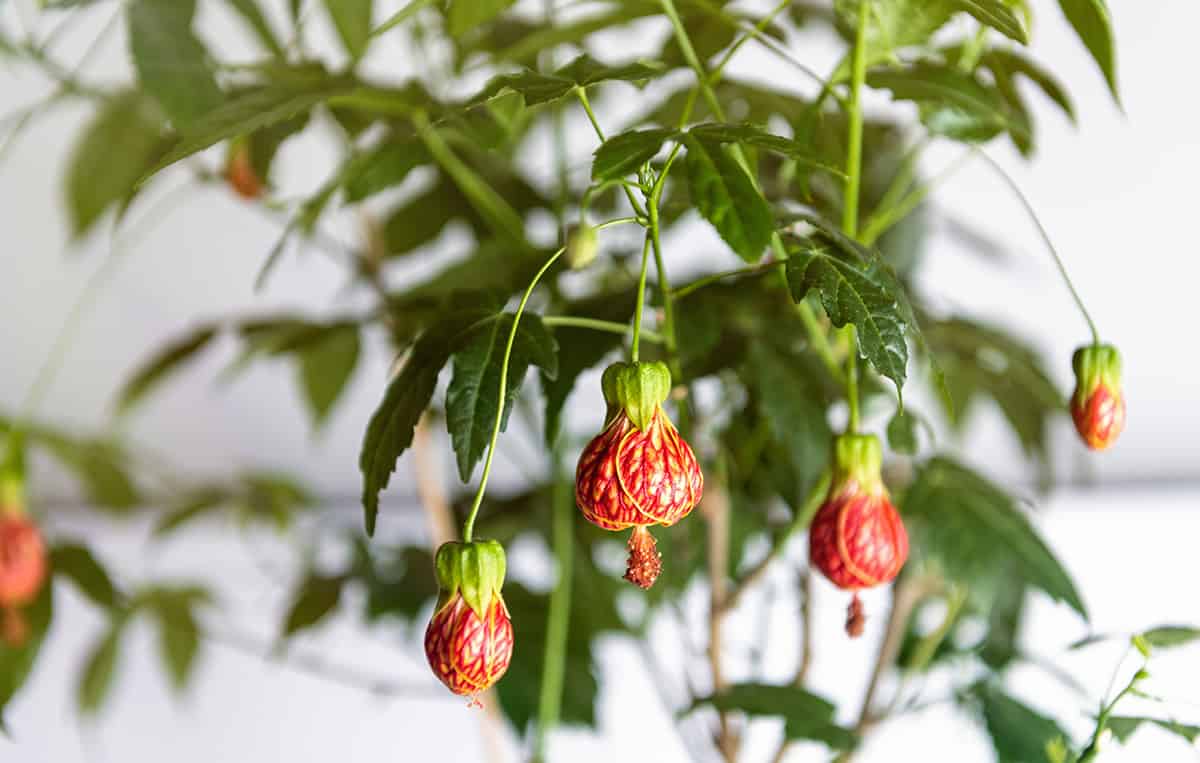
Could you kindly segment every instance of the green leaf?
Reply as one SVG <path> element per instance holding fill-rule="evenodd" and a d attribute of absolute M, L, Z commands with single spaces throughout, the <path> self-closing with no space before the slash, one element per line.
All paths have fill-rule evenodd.
<path fill-rule="evenodd" d="M 174 145 L 143 177 L 148 175 L 215 144 L 287 120 L 339 95 L 344 95 L 353 91 L 357 83 L 348 76 L 330 76 L 323 73 L 304 72 L 303 76 L 288 77 L 229 97 L 223 103 L 180 130 Z"/>
<path fill-rule="evenodd" d="M 345 581 L 344 577 L 328 577 L 312 575 L 305 579 L 296 592 L 285 618 L 283 636 L 289 637 L 300 631 L 314 626 L 332 612 L 339 603 Z"/>
<path fill-rule="evenodd" d="M 1054 721 L 1041 715 L 995 688 L 984 686 L 977 688 L 976 692 L 982 703 L 984 718 L 998 757 L 998 763 L 1054 763 L 1047 751 L 1047 746 L 1069 737 Z"/>
<path fill-rule="evenodd" d="M 129 472 L 127 455 L 116 445 L 106 441 L 87 439 L 77 440 L 55 433 L 45 431 L 38 434 L 41 441 L 65 467 L 69 469 L 82 484 L 88 500 L 96 505 L 119 510 L 127 510 L 141 504 L 141 495 Z"/>
<path fill-rule="evenodd" d="M 676 134 L 675 130 L 656 128 L 626 132 L 609 138 L 595 151 L 592 169 L 592 178 L 599 183 L 619 179 L 634 173 L 644 164 L 652 159 L 660 150 L 664 142 Z"/>
<path fill-rule="evenodd" d="M 210 601 L 207 592 L 193 588 L 163 589 L 154 589 L 145 596 L 145 602 L 158 627 L 160 656 L 176 691 L 185 688 L 193 674 L 200 645 L 201 634 L 195 611 L 196 605 Z"/>
<path fill-rule="evenodd" d="M 383 400 L 372 416 L 364 437 L 359 463 L 363 478 L 364 521 L 368 536 L 374 533 L 378 511 L 378 495 L 388 484 L 398 458 L 412 443 L 415 427 L 433 395 L 439 373 L 470 329 L 480 322 L 495 318 L 483 311 L 469 311 L 448 317 L 426 331 L 413 347 L 401 371 L 390 383 Z"/>
<path fill-rule="evenodd" d="M 137 92 L 124 92 L 104 101 L 95 116 L 81 132 L 73 149 L 66 175 L 66 197 L 72 232 L 76 237 L 86 233 L 110 207 L 119 206 L 123 209 L 135 193 L 139 181 L 161 154 L 163 146 L 160 118 L 156 108 Z"/>
<path fill-rule="evenodd" d="M 357 202 L 402 182 L 413 169 L 430 161 L 429 154 L 423 143 L 413 138 L 393 138 L 383 142 L 375 148 L 350 160 L 343 174 L 347 202 Z"/>
<path fill-rule="evenodd" d="M 51 566 L 56 576 L 62 575 L 70 579 L 83 594 L 99 607 L 110 609 L 117 605 L 117 593 L 109 575 L 85 546 L 73 543 L 59 543 L 53 549 L 51 555 Z"/>
<path fill-rule="evenodd" d="M 494 98 L 503 93 L 514 92 L 521 95 L 526 106 L 532 106 L 556 100 L 574 92 L 575 83 L 570 79 L 555 74 L 549 75 L 526 69 L 518 73 L 499 75 L 491 80 L 480 95 L 473 99 L 472 103 L 480 103 Z"/>
<path fill-rule="evenodd" d="M 243 19 L 266 50 L 276 57 L 282 59 L 286 57 L 285 51 L 275 35 L 270 24 L 256 0 L 230 0 L 230 5 Z"/>
<path fill-rule="evenodd" d="M 505 349 L 515 316 L 507 314 L 476 330 L 454 355 L 453 374 L 446 396 L 447 426 L 456 455 L 460 477 L 465 482 L 469 481 L 473 468 L 482 457 L 490 439 L 500 404 L 498 393 Z M 505 429 L 514 402 L 529 366 L 536 365 L 552 378 L 557 374 L 557 344 L 538 316 L 525 314 L 519 324 L 512 346 L 501 430 Z"/>
<path fill-rule="evenodd" d="M 747 263 L 756 263 L 761 257 L 774 232 L 774 218 L 770 207 L 745 170 L 719 143 L 703 141 L 691 134 L 685 134 L 683 142 L 687 149 L 687 165 L 690 196 L 697 209 L 714 227 L 730 247 Z"/>
<path fill-rule="evenodd" d="M 955 0 L 954 4 L 974 17 L 982 23 L 1000 32 L 1006 36 L 1022 44 L 1029 44 L 1028 35 L 1016 13 L 1002 0 Z"/>
<path fill-rule="evenodd" d="M 756 148 L 762 148 L 788 157 L 799 164 L 826 171 L 843 178 L 844 172 L 819 161 L 820 155 L 812 142 L 803 142 L 775 135 L 753 124 L 704 123 L 690 128 L 689 133 L 703 141 L 715 143 L 739 143 Z"/>
<path fill-rule="evenodd" d="M 455 37 L 459 37 L 479 26 L 490 21 L 514 3 L 516 0 L 450 0 L 450 4 L 447 14 L 449 33 Z"/>
<path fill-rule="evenodd" d="M 893 380 L 899 393 L 905 381 L 908 350 L 904 335 L 905 323 L 901 311 L 899 297 L 874 275 L 867 264 L 849 262 L 837 256 L 834 241 L 822 233 L 810 238 L 800 238 L 787 262 L 787 278 L 793 298 L 796 302 L 803 300 L 810 291 L 815 289 L 832 324 L 838 328 L 852 323 L 857 329 L 860 353 L 881 374 Z"/>
<path fill-rule="evenodd" d="M 206 51 L 191 30 L 196 0 L 132 0 L 127 9 L 128 32 L 132 57 L 143 87 L 159 104 L 177 127 L 184 127 L 220 104 L 224 100 Z"/>
<path fill-rule="evenodd" d="M 28 629 L 27 639 L 20 647 L 13 647 L 0 640 L 0 730 L 5 729 L 4 712 L 8 704 L 26 682 L 42 646 L 53 615 L 53 585 L 51 581 L 47 581 L 34 601 L 20 612 Z"/>
<path fill-rule="evenodd" d="M 889 445 L 895 452 L 907 455 L 915 455 L 918 449 L 917 420 L 913 414 L 899 408 L 889 421 L 886 431 Z"/>
<path fill-rule="evenodd" d="M 821 741 L 834 749 L 851 749 L 858 741 L 853 733 L 836 725 L 833 720 L 834 706 L 827 701 L 798 687 L 772 685 L 757 683 L 744 683 L 731 686 L 718 695 L 697 700 L 687 712 L 699 707 L 710 706 L 725 712 L 741 712 L 750 717 L 783 717 L 785 721 L 785 734 L 788 739 L 807 739 Z"/>
<path fill-rule="evenodd" d="M 318 339 L 303 346 L 298 352 L 300 378 L 313 420 L 314 426 L 321 427 L 353 374 L 358 362 L 360 350 L 359 327 L 352 323 L 331 325 Z"/>
<path fill-rule="evenodd" d="M 1115 44 L 1108 7 L 1104 0 L 1059 0 L 1060 7 L 1076 33 L 1100 68 L 1115 100 L 1120 101 L 1116 77 Z"/>
<path fill-rule="evenodd" d="M 845 35 L 852 37 L 861 2 L 870 2 L 867 18 L 866 41 L 867 65 L 890 59 L 900 49 L 927 44 L 935 33 L 945 25 L 958 9 L 956 0 L 835 0 L 834 6 L 839 28 Z M 842 79 L 850 73 L 848 63 L 839 67 L 834 79 Z"/>
<path fill-rule="evenodd" d="M 93 646 L 86 660 L 77 689 L 76 699 L 79 711 L 85 715 L 96 714 L 111 691 L 120 648 L 121 638 L 124 632 L 125 621 L 121 615 L 110 623 L 108 629 Z"/>
<path fill-rule="evenodd" d="M 324 0 L 324 4 L 343 44 L 353 60 L 358 60 L 364 54 L 371 39 L 373 0 Z"/>
<path fill-rule="evenodd" d="M 1141 635 L 1148 645 L 1154 648 L 1159 649 L 1171 648 L 1188 644 L 1200 639 L 1200 628 L 1190 626 L 1172 625 L 1166 625 L 1153 628 L 1142 633 Z"/>
<path fill-rule="evenodd" d="M 218 326 L 202 326 L 189 333 L 165 345 L 139 367 L 123 387 L 118 397 L 117 410 L 119 415 L 127 413 L 143 399 L 152 390 L 211 343 L 218 333 Z"/>
<path fill-rule="evenodd" d="M 439 0 L 411 0 L 371 32 L 373 36 L 378 36 L 402 24 L 423 8 L 438 1 Z"/>
<path fill-rule="evenodd" d="M 1107 727 L 1118 741 L 1122 743 L 1126 742 L 1139 727 L 1145 724 L 1154 725 L 1177 735 L 1191 743 L 1195 742 L 1200 736 L 1200 726 L 1182 724 L 1174 721 L 1141 717 L 1113 716 L 1108 719 Z"/>
<path fill-rule="evenodd" d="M 1076 121 L 1074 106 L 1066 90 L 1055 76 L 1035 61 L 1016 52 L 1000 48 L 993 48 L 982 55 L 981 62 L 989 68 L 999 77 L 1000 71 L 1022 74 L 1040 88 L 1044 94 L 1060 107 L 1072 122 Z"/>
<path fill-rule="evenodd" d="M 640 60 L 625 64 L 612 66 L 603 63 L 585 54 L 576 58 L 555 72 L 557 76 L 565 78 L 583 87 L 608 81 L 621 81 L 635 83 L 642 83 L 666 73 L 667 69 L 661 62 Z"/>
<path fill-rule="evenodd" d="M 946 458 L 937 457 L 925 464 L 904 496 L 902 512 L 914 540 L 913 545 L 920 555 L 938 563 L 949 578 L 968 584 L 988 585 L 998 567 L 1013 562 L 1027 581 L 1057 600 L 1065 602 L 1086 619 L 1086 609 L 1071 578 L 1009 495 L 976 473 Z"/>
<path fill-rule="evenodd" d="M 895 99 L 912 101 L 921 107 L 922 120 L 931 131 L 954 139 L 973 142 L 985 141 L 1006 130 L 1027 136 L 1029 131 L 1012 118 L 1007 105 L 999 93 L 971 75 L 953 67 L 927 62 L 919 62 L 900 68 L 886 68 L 874 69 L 867 74 L 867 84 L 872 87 L 890 90 Z"/>
<path fill-rule="evenodd" d="M 156 538 L 164 537 L 188 523 L 219 507 L 229 501 L 231 495 L 226 490 L 218 488 L 202 488 L 176 499 L 156 524 L 153 532 Z"/>

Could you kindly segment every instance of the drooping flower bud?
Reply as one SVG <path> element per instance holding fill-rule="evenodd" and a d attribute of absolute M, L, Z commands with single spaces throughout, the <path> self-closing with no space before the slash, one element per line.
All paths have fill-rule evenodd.
<path fill-rule="evenodd" d="M 882 455 L 880 443 L 874 435 L 845 434 L 835 439 L 833 476 L 826 499 L 817 512 L 810 527 L 809 546 L 810 562 L 838 587 L 855 592 L 848 615 L 847 632 L 853 637 L 861 634 L 865 618 L 857 591 L 892 581 L 906 562 L 909 550 L 907 533 L 882 481 L 881 474 Z"/>
<path fill-rule="evenodd" d="M 564 255 L 565 262 L 572 270 L 581 270 L 586 268 L 594 262 L 598 254 L 598 236 L 595 228 L 585 223 L 572 227 L 568 233 L 566 248 Z"/>
<path fill-rule="evenodd" d="M 230 186 L 238 195 L 247 200 L 254 200 L 261 197 L 265 189 L 265 185 L 254 164 L 250 141 L 245 139 L 237 139 L 231 143 L 226 163 L 225 176 Z"/>
<path fill-rule="evenodd" d="M 44 541 L 36 525 L 18 509 L 0 507 L 4 509 L 0 517 L 0 618 L 0 637 L 11 646 L 19 646 L 25 642 L 28 632 L 22 609 L 36 599 L 45 581 L 47 573 L 47 553 Z"/>
<path fill-rule="evenodd" d="M 662 568 L 653 538 L 645 528 L 654 525 L 671 526 L 688 515 L 703 495 L 703 476 L 691 447 L 681 438 L 661 405 L 670 394 L 671 376 L 664 363 L 615 363 L 604 372 L 602 384 L 609 412 L 604 430 L 584 448 L 576 468 L 576 503 L 588 521 L 611 532 L 637 527 L 629 542 L 630 558 L 625 578 L 645 589 L 651 586 Z"/>
<path fill-rule="evenodd" d="M 424 645 L 428 661 L 435 674 L 453 693 L 473 697 L 491 687 L 503 676 L 511 660 L 514 641 L 511 619 L 501 593 L 507 562 L 502 546 L 497 541 L 476 541 L 469 543 L 450 542 L 442 545 L 436 555 L 435 564 L 440 593 L 435 612 L 426 630 Z"/>
<path fill-rule="evenodd" d="M 1115 347 L 1097 344 L 1079 348 L 1074 353 L 1072 363 L 1076 379 L 1076 386 L 1070 402 L 1070 412 L 1078 433 L 1085 444 L 1090 448 L 1098 451 L 1107 449 L 1115 442 L 1125 425 L 1126 406 L 1121 384 L 1121 358 Z"/>

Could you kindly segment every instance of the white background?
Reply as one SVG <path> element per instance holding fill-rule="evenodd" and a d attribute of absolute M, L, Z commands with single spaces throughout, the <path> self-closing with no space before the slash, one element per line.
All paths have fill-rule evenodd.
<path fill-rule="evenodd" d="M 1039 1 L 1034 54 L 1058 72 L 1076 98 L 1081 126 L 1076 130 L 1038 94 L 1039 151 L 1033 165 L 1022 164 L 1006 146 L 991 149 L 1024 187 L 1053 236 L 1102 330 L 1124 353 L 1130 418 L 1116 451 L 1096 458 L 1075 445 L 1065 421 L 1053 431 L 1059 475 L 1074 486 L 1041 503 L 1039 524 L 1080 585 L 1098 632 L 1126 632 L 1167 621 L 1200 622 L 1193 582 L 1200 496 L 1200 359 L 1189 338 L 1198 268 L 1194 241 L 1197 101 L 1188 96 L 1187 63 L 1200 13 L 1196 4 L 1113 1 L 1124 112 L 1115 108 L 1099 74 L 1052 4 Z M 280 227 L 219 188 L 191 191 L 145 234 L 68 243 L 59 178 L 86 108 L 60 106 L 13 145 L 0 166 L 0 408 L 16 410 L 83 286 L 107 260 L 120 257 L 78 331 L 39 414 L 56 423 L 98 432 L 109 426 L 113 392 L 150 347 L 202 319 L 279 308 L 342 310 L 366 303 L 367 295 L 345 291 L 339 271 L 316 251 L 284 260 L 264 295 L 250 286 Z M 162 682 L 148 632 L 124 660 L 116 700 L 96 723 L 79 725 L 72 710 L 70 682 L 101 623 L 67 593 L 32 685 L 10 708 L 15 741 L 0 742 L 0 760 L 33 763 L 157 760 L 424 761 L 453 742 L 451 760 L 480 760 L 479 717 L 453 699 L 381 700 L 210 644 L 194 691 L 173 701 Z M 197 476 L 225 474 L 245 465 L 298 471 L 331 502 L 333 521 L 356 522 L 357 450 L 362 429 L 381 392 L 388 356 L 377 340 L 326 431 L 312 435 L 287 366 L 258 366 L 230 384 L 213 383 L 234 352 L 229 346 L 199 362 L 123 426 L 134 440 Z M 1007 262 L 984 270 L 943 236 L 934 240 L 921 287 L 941 304 L 1006 322 L 1035 341 L 1064 389 L 1069 385 L 1069 355 L 1086 333 L 1020 205 L 986 167 L 971 164 L 936 193 L 936 206 L 1007 244 Z M 83 533 L 128 580 L 179 572 L 218 576 L 228 608 L 214 624 L 269 637 L 281 605 L 278 584 L 263 577 L 250 558 L 270 552 L 270 539 L 231 543 L 220 528 L 150 551 L 140 525 L 113 532 L 68 516 L 62 528 Z M 555 760 L 603 760 L 618 755 L 673 762 L 683 754 L 629 644 L 607 641 L 600 651 L 613 679 L 602 687 L 599 736 L 571 732 L 556 738 Z M 367 635 L 339 622 L 296 647 L 340 663 L 432 686 L 410 635 L 384 629 Z M 861 760 L 990 760 L 985 740 L 958 719 L 933 709 L 918 722 L 889 726 L 865 750 Z M 876 634 L 851 644 L 836 637 L 843 600 L 822 587 L 818 626 L 828 631 L 813 674 L 813 688 L 855 709 Z M 1009 482 L 1026 483 L 1030 471 L 993 411 L 980 410 L 969 442 L 941 444 Z M 332 157 L 320 133 L 288 145 L 279 179 L 288 194 L 301 194 L 322 182 Z M 1181 720 L 1199 720 L 1195 654 L 1165 656 L 1151 672 Z M 1043 601 L 1028 624 L 1027 644 L 1050 657 L 1086 629 L 1068 613 Z M 676 270 L 734 264 L 698 224 L 667 243 Z M 1083 733 L 1083 699 L 1050 693 L 1043 676 L 1015 675 L 1014 690 Z M 6 112 L 44 96 L 50 85 L 27 68 L 0 67 L 0 107 Z M 1104 689 L 1121 648 L 1099 648 L 1064 662 L 1088 687 L 1088 708 Z M 1104 760 L 1191 760 L 1196 754 L 1148 730 L 1131 747 Z M 419 530 L 403 463 L 383 519 L 385 533 Z M 119 28 L 86 73 L 95 82 L 121 81 L 130 75 Z M 736 63 L 734 75 L 793 83 L 797 75 L 749 45 Z M 59 55 L 73 61 L 116 9 L 106 2 L 64 39 Z M 201 2 L 204 35 L 231 50 L 248 50 L 242 30 Z M 376 75 L 397 78 L 412 68 L 401 37 L 381 40 Z M 147 229 L 137 220 L 185 177 L 178 174 L 160 183 L 134 210 L 126 230 Z M 794 642 L 781 619 L 773 678 L 785 678 Z M 69 488 L 52 474 L 36 486 L 48 505 L 71 500 Z M 751 737 L 750 760 L 767 758 L 777 731 L 765 722 L 762 738 Z M 0 4 L 4 30 L 15 30 L 28 15 Z M 505 445 L 528 456 L 537 441 L 514 432 Z M 601 413 L 576 400 L 581 430 L 593 425 Z M 832 46 L 814 39 L 810 53 L 824 69 Z M 956 157 L 950 148 L 934 152 L 930 172 Z M 595 53 L 613 60 L 629 41 L 622 39 Z M 583 157 L 593 144 L 581 129 L 571 139 Z M 356 235 L 352 219 L 335 230 L 349 242 Z M 819 752 L 797 748 L 796 760 L 823 759 Z M 656 643 L 667 649 L 675 638 L 667 627 Z M 501 481 L 514 472 L 501 456 Z M 400 4 L 379 1 L 381 14 Z M 875 98 L 872 109 L 894 108 Z"/>

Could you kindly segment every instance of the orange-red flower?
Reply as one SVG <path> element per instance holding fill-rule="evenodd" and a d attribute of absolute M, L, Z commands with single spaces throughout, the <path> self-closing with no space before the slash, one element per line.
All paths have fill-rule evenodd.
<path fill-rule="evenodd" d="M 1124 428 L 1126 415 L 1126 406 L 1121 384 L 1121 362 L 1119 354 L 1115 348 L 1109 345 L 1092 345 L 1077 349 L 1073 357 L 1073 366 L 1076 377 L 1076 386 L 1070 402 L 1070 412 L 1077 431 L 1085 444 L 1093 450 L 1105 450 L 1112 446 Z"/>
<path fill-rule="evenodd" d="M 24 643 L 28 630 L 21 610 L 36 598 L 45 582 L 47 571 L 47 554 L 45 545 L 37 526 L 22 513 L 0 514 L 0 608 L 3 612 L 3 619 L 0 623 L 0 637 L 9 644 L 15 646 Z"/>
<path fill-rule="evenodd" d="M 510 664 L 514 643 L 514 633 L 508 609 L 500 592 L 504 578 L 506 563 L 503 548 L 496 541 L 478 541 L 470 543 L 446 543 L 437 551 L 436 564 L 440 593 L 436 610 L 427 628 L 424 643 L 427 659 L 435 675 L 454 693 L 473 697 L 494 685 L 503 675 Z"/>
<path fill-rule="evenodd" d="M 857 591 L 889 582 L 897 576 L 906 561 L 909 549 L 907 533 L 881 479 L 881 449 L 878 439 L 871 435 L 846 434 L 838 438 L 835 444 L 834 474 L 827 497 L 815 516 L 810 528 L 809 551 L 811 563 L 839 588 L 855 592 L 847 622 L 847 631 L 853 636 L 861 635 L 864 619 Z"/>
<path fill-rule="evenodd" d="M 635 528 L 629 542 L 630 558 L 625 578 L 645 589 L 650 587 L 662 569 L 654 539 L 645 528 L 655 525 L 671 526 L 688 515 L 699 501 L 703 491 L 703 476 L 691 447 L 680 437 L 661 405 L 670 391 L 670 374 L 662 363 L 617 364 L 605 371 L 604 390 L 610 413 L 604 430 L 592 440 L 582 452 L 577 466 L 575 489 L 577 504 L 587 521 L 612 532 Z"/>
<path fill-rule="evenodd" d="M 254 165 L 250 144 L 248 140 L 237 140 L 231 147 L 226 164 L 225 173 L 226 179 L 230 186 L 238 195 L 247 200 L 254 200 L 261 197 L 265 189 L 265 185 Z"/>

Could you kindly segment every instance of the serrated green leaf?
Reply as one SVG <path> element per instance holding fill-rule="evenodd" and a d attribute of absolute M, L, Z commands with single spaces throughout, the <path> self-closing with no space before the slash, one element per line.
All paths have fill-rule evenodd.
<path fill-rule="evenodd" d="M 465 482 L 469 481 L 473 468 L 483 455 L 492 433 L 499 406 L 499 386 L 505 350 L 515 317 L 507 314 L 476 330 L 453 355 L 453 374 L 446 397 L 447 426 L 456 455 L 460 477 Z M 552 378 L 557 374 L 557 342 L 537 315 L 524 315 L 518 325 L 512 346 L 501 430 L 505 429 L 513 405 L 529 366 L 536 365 Z"/>
<path fill-rule="evenodd" d="M 1190 743 L 1194 743 L 1200 736 L 1200 726 L 1191 725 L 1178 723 L 1174 721 L 1141 717 L 1113 716 L 1108 719 L 1107 727 L 1119 742 L 1125 743 L 1140 726 L 1147 724 L 1157 726 L 1186 740 Z"/>
<path fill-rule="evenodd" d="M 480 95 L 473 99 L 471 103 L 480 103 L 492 99 L 505 92 L 513 92 L 521 95 L 526 106 L 532 106 L 553 101 L 563 97 L 574 91 L 575 83 L 570 79 L 554 74 L 549 75 L 526 69 L 516 73 L 496 76 L 489 82 Z"/>
<path fill-rule="evenodd" d="M 754 124 L 703 123 L 690 128 L 689 133 L 704 141 L 715 143 L 740 143 L 752 147 L 765 149 L 788 157 L 799 164 L 826 171 L 843 178 L 845 174 L 840 170 L 819 161 L 820 157 L 812 143 L 805 143 L 773 134 Z"/>
<path fill-rule="evenodd" d="M 1019 17 L 1003 0 L 955 0 L 955 5 L 968 13 L 984 24 L 1000 32 L 1006 36 L 1022 44 L 1029 44 L 1028 35 Z"/>
<path fill-rule="evenodd" d="M 287 120 L 337 96 L 352 92 L 357 84 L 349 76 L 332 76 L 306 70 L 302 76 L 288 77 L 229 97 L 220 105 L 196 119 L 180 131 L 172 147 L 143 177 L 148 176 L 169 165 L 220 142 Z"/>
<path fill-rule="evenodd" d="M 866 83 L 872 87 L 890 90 L 895 99 L 912 101 L 920 106 L 922 119 L 930 131 L 962 141 L 985 141 L 1006 130 L 1020 134 L 1029 132 L 1015 121 L 1001 95 L 972 75 L 950 66 L 927 62 L 919 62 L 900 68 L 880 68 L 869 71 Z"/>
<path fill-rule="evenodd" d="M 683 142 L 687 150 L 689 194 L 698 211 L 710 222 L 729 246 L 747 263 L 757 263 L 774 233 L 774 217 L 769 205 L 745 170 L 719 143 L 704 141 L 689 133 L 684 135 Z"/>
<path fill-rule="evenodd" d="M 835 255 L 837 248 L 823 234 L 810 238 L 800 238 L 787 262 L 787 277 L 793 299 L 799 303 L 814 288 L 832 324 L 838 328 L 852 323 L 857 329 L 860 352 L 880 374 L 893 380 L 899 393 L 905 382 L 908 350 L 904 335 L 905 324 L 901 312 L 898 297 L 870 272 L 868 264 L 849 262 Z"/>
<path fill-rule="evenodd" d="M 432 161 L 427 150 L 419 140 L 410 137 L 389 139 L 369 151 L 350 160 L 343 174 L 347 202 L 357 202 L 386 189 L 401 184 L 414 168 Z"/>
<path fill-rule="evenodd" d="M 846 35 L 852 38 L 861 2 L 870 2 L 866 34 L 867 65 L 890 59 L 901 49 L 925 44 L 945 25 L 958 9 L 956 0 L 835 0 L 834 6 L 839 29 Z M 839 67 L 834 79 L 841 79 L 849 74 L 848 62 Z"/>
<path fill-rule="evenodd" d="M 183 128 L 219 105 L 224 98 L 209 61 L 209 55 L 192 31 L 196 0 L 133 0 L 126 9 L 131 55 L 143 87 L 161 106 L 177 128 Z"/>
<path fill-rule="evenodd" d="M 977 688 L 976 693 L 982 702 L 984 718 L 998 757 L 998 763 L 1054 763 L 1046 748 L 1057 740 L 1069 738 L 1059 725 L 995 688 L 985 686 Z"/>
<path fill-rule="evenodd" d="M 81 483 L 89 501 L 95 505 L 121 511 L 130 509 L 140 504 L 141 494 L 129 471 L 127 455 L 115 444 L 104 441 L 87 439 L 77 440 L 54 433 L 44 432 L 40 434 L 41 440 L 61 463 L 70 470 Z"/>
<path fill-rule="evenodd" d="M 218 326 L 201 326 L 185 335 L 170 342 L 161 348 L 137 369 L 118 395 L 117 410 L 118 415 L 126 414 L 171 374 L 175 372 L 211 343 L 218 333 Z"/>
<path fill-rule="evenodd" d="M 379 494 L 388 484 L 398 458 L 411 445 L 415 428 L 433 395 L 440 371 L 471 329 L 482 322 L 495 318 L 483 311 L 469 311 L 448 317 L 426 331 L 412 349 L 400 373 L 390 382 L 383 400 L 372 416 L 364 437 L 359 464 L 363 479 L 362 497 L 366 532 L 371 536 L 374 532 L 378 511 Z"/>
<path fill-rule="evenodd" d="M 1171 648 L 1188 644 L 1200 639 L 1200 628 L 1178 625 L 1166 625 L 1153 628 L 1140 634 L 1150 646 L 1157 649 Z"/>
<path fill-rule="evenodd" d="M 1058 600 L 1065 602 L 1086 619 L 1086 609 L 1071 578 L 1009 495 L 976 473 L 946 458 L 937 457 L 924 464 L 904 497 L 902 511 L 913 538 L 913 545 L 918 554 L 938 564 L 950 579 L 970 585 L 978 583 L 986 586 L 1001 566 L 1014 562 L 1026 581 Z"/>
<path fill-rule="evenodd" d="M 638 83 L 654 78 L 666 72 L 667 68 L 660 62 L 641 60 L 619 65 L 608 65 L 583 54 L 573 60 L 556 71 L 556 76 L 565 78 L 583 87 L 608 81 L 620 81 Z"/>
<path fill-rule="evenodd" d="M 302 387 L 312 415 L 314 426 L 321 427 L 353 374 L 358 362 L 360 350 L 359 327 L 355 324 L 334 324 L 318 339 L 305 345 L 299 352 L 299 370 Z"/>
<path fill-rule="evenodd" d="M 1115 100 L 1120 101 L 1116 77 L 1115 44 L 1108 7 L 1104 0 L 1059 0 L 1059 5 L 1069 22 L 1100 68 Z"/>
<path fill-rule="evenodd" d="M 344 577 L 328 577 L 317 575 L 311 575 L 303 581 L 295 593 L 285 618 L 283 632 L 283 637 L 289 637 L 302 630 L 313 627 L 331 613 L 339 604 L 345 581 Z"/>
<path fill-rule="evenodd" d="M 345 48 L 353 60 L 358 60 L 364 54 L 371 39 L 373 0 L 324 0 L 324 5 Z"/>
<path fill-rule="evenodd" d="M 994 71 L 1002 70 L 1023 75 L 1040 88 L 1044 94 L 1060 107 L 1072 122 L 1077 121 L 1073 104 L 1065 88 L 1052 73 L 1033 60 L 1016 52 L 1000 48 L 993 48 L 982 55 L 981 62 Z"/>
<path fill-rule="evenodd" d="M 725 712 L 741 712 L 750 717 L 783 717 L 785 721 L 785 734 L 788 739 L 806 739 L 820 741 L 834 749 L 851 749 L 857 741 L 853 733 L 836 725 L 833 720 L 834 706 L 827 701 L 798 687 L 751 683 L 732 685 L 718 695 L 697 700 L 686 713 L 699 707 L 710 706 Z"/>
<path fill-rule="evenodd" d="M 243 19 L 266 50 L 277 58 L 285 58 L 285 53 L 261 8 L 256 0 L 230 0 L 230 5 Z"/>
<path fill-rule="evenodd" d="M 35 600 L 27 607 L 22 610 L 21 614 L 28 629 L 27 636 L 23 644 L 17 647 L 11 646 L 0 639 L 0 730 L 5 729 L 4 712 L 8 704 L 24 685 L 30 673 L 42 646 L 53 615 L 53 581 L 47 581 Z"/>
<path fill-rule="evenodd" d="M 111 691 L 125 624 L 124 620 L 119 617 L 110 623 L 109 627 L 94 645 L 89 653 L 79 680 L 76 696 L 78 710 L 85 715 L 93 715 L 99 710 Z"/>
<path fill-rule="evenodd" d="M 117 596 L 115 588 L 107 572 L 85 546 L 73 543 L 59 543 L 53 548 L 51 554 L 51 566 L 56 576 L 62 575 L 71 580 L 85 596 L 98 606 L 110 609 L 116 606 Z"/>
<path fill-rule="evenodd" d="M 114 206 L 124 207 L 135 193 L 139 181 L 160 155 L 164 145 L 159 114 L 141 93 L 124 92 L 104 101 L 93 118 L 81 132 L 72 151 L 66 176 L 66 197 L 72 232 L 76 237 L 86 233 L 108 209 Z"/>
<path fill-rule="evenodd" d="M 619 179 L 636 172 L 639 167 L 654 158 L 667 140 L 676 134 L 674 130 L 658 128 L 622 133 L 609 138 L 595 151 L 592 169 L 592 179 L 598 182 L 602 182 Z"/>
<path fill-rule="evenodd" d="M 447 12 L 448 30 L 453 37 L 460 37 L 481 25 L 489 22 L 513 4 L 516 0 L 451 0 L 449 8 Z"/>

